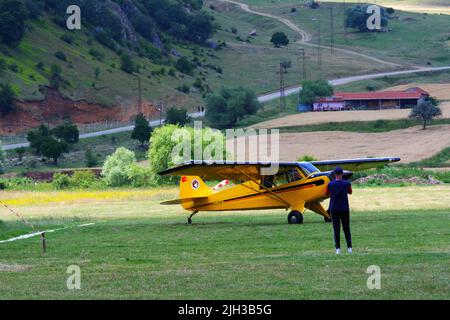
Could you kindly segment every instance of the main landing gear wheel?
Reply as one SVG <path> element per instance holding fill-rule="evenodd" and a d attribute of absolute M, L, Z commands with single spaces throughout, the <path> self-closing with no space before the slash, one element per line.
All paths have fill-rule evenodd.
<path fill-rule="evenodd" d="M 303 215 L 298 211 L 294 210 L 290 212 L 287 219 L 289 224 L 302 224 L 303 222 Z"/>

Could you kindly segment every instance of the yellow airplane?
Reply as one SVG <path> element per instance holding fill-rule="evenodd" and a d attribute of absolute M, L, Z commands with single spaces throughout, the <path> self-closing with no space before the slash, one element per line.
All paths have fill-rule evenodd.
<path fill-rule="evenodd" d="M 258 210 L 283 208 L 290 211 L 287 218 L 289 224 L 303 224 L 303 215 L 307 208 L 323 216 L 326 222 L 330 222 L 330 217 L 326 209 L 320 203 L 327 198 L 326 190 L 329 182 L 334 179 L 332 170 L 337 166 L 344 168 L 344 179 L 349 179 L 355 171 L 385 166 L 390 163 L 400 161 L 400 158 L 388 158 L 372 158 L 302 162 L 263 162 L 201 161 L 191 160 L 183 163 L 159 173 L 163 176 L 181 176 L 180 185 L 180 198 L 175 200 L 167 201 L 160 203 L 167 205 L 179 205 L 191 212 L 187 223 L 192 224 L 192 217 L 200 211 Z M 263 175 L 264 169 L 275 165 L 279 167 L 277 173 L 273 175 Z M 219 181 L 225 179 L 222 183 L 213 188 L 207 186 L 203 180 Z M 222 185 L 226 185 L 229 180 L 233 181 L 237 185 L 220 190 Z"/>

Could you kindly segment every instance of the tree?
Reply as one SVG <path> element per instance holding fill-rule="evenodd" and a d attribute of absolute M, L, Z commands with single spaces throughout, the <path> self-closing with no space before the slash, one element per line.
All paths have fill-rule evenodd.
<path fill-rule="evenodd" d="M 166 112 L 165 124 L 173 124 L 183 126 L 187 124 L 191 121 L 190 117 L 188 115 L 187 110 L 183 108 L 179 109 L 175 108 L 169 108 Z"/>
<path fill-rule="evenodd" d="M 46 140 L 50 138 L 51 134 L 50 133 L 50 129 L 45 125 L 41 125 L 36 129 L 29 131 L 27 135 L 27 139 L 30 144 L 30 148 L 33 149 L 34 153 L 37 155 L 41 155 L 42 153 L 42 145 Z"/>
<path fill-rule="evenodd" d="M 96 81 L 97 80 L 99 79 L 101 72 L 100 68 L 98 67 L 96 67 L 94 73 Z"/>
<path fill-rule="evenodd" d="M 144 147 L 145 142 L 148 142 L 150 138 L 152 132 L 152 128 L 150 126 L 148 121 L 144 116 L 143 114 L 138 114 L 135 118 L 134 123 L 135 121 L 135 126 L 132 132 L 131 137 L 132 139 L 137 140 L 141 143 L 141 147 Z"/>
<path fill-rule="evenodd" d="M 395 13 L 395 9 L 391 7 L 390 7 L 386 8 L 386 10 L 387 14 L 391 15 Z"/>
<path fill-rule="evenodd" d="M 28 14 L 25 6 L 22 1 L 16 0 L 2 0 L 0 3 L 0 42 L 7 45 L 11 47 L 15 47 L 19 44 L 25 33 L 25 22 L 27 18 Z"/>
<path fill-rule="evenodd" d="M 65 122 L 64 124 L 60 125 L 55 128 L 51 130 L 51 134 L 69 144 L 74 144 L 78 142 L 79 140 L 79 131 L 75 123 L 69 122 Z"/>
<path fill-rule="evenodd" d="M 277 48 L 282 46 L 282 45 L 286 46 L 289 44 L 289 40 L 284 32 L 275 32 L 272 36 L 271 40 L 270 40 L 274 45 Z"/>
<path fill-rule="evenodd" d="M 176 61 L 175 68 L 180 72 L 191 76 L 193 75 L 193 71 L 195 67 L 196 66 L 185 57 L 183 56 Z"/>
<path fill-rule="evenodd" d="M 125 72 L 131 74 L 135 71 L 135 65 L 130 55 L 126 54 L 122 54 L 121 57 L 121 69 Z"/>
<path fill-rule="evenodd" d="M 411 119 L 421 120 L 423 124 L 423 130 L 425 130 L 428 122 L 432 120 L 435 117 L 442 115 L 442 113 L 439 107 L 433 104 L 433 102 L 429 99 L 427 100 L 423 100 L 419 102 L 419 104 L 412 109 L 410 114 L 409 117 Z"/>
<path fill-rule="evenodd" d="M 193 17 L 192 17 L 190 22 L 188 23 L 187 28 L 186 39 L 199 44 L 203 43 L 213 34 L 213 26 L 211 22 L 211 18 L 205 14 L 199 14 Z"/>
<path fill-rule="evenodd" d="M 16 97 L 16 95 L 14 91 L 10 85 L 8 84 L 0 84 L 0 112 L 3 116 L 4 115 L 11 112 L 14 109 L 15 105 L 14 101 Z"/>
<path fill-rule="evenodd" d="M 345 26 L 351 28 L 358 28 L 360 32 L 366 32 L 373 31 L 368 29 L 367 24 L 368 20 L 372 13 L 367 13 L 367 9 L 371 5 L 367 4 L 365 5 L 359 5 L 349 8 L 346 13 L 346 17 Z M 388 15 L 385 8 L 380 7 L 381 19 L 381 27 L 386 27 L 388 24 Z"/>
<path fill-rule="evenodd" d="M 61 67 L 59 65 L 53 64 L 52 64 L 50 68 L 50 81 L 49 79 L 50 84 L 53 88 L 58 89 L 63 81 L 63 79 L 61 75 L 62 71 Z"/>
<path fill-rule="evenodd" d="M 85 162 L 86 166 L 90 168 L 94 167 L 98 165 L 98 160 L 96 156 L 92 151 L 91 149 L 87 149 L 85 153 Z"/>
<path fill-rule="evenodd" d="M 237 121 L 243 118 L 244 116 L 256 113 L 259 109 L 260 105 L 254 92 L 248 89 L 241 87 L 236 87 L 234 88 L 223 88 L 217 93 L 208 95 L 206 99 L 206 112 L 205 117 L 210 126 L 214 128 L 221 129 L 229 128 L 235 125 Z"/>
<path fill-rule="evenodd" d="M 200 132 L 191 127 L 182 127 L 175 125 L 165 125 L 155 129 L 154 133 L 152 134 L 150 148 L 148 152 L 148 157 L 150 164 L 150 178 L 153 183 L 158 185 L 168 183 L 176 183 L 179 179 L 176 177 L 162 177 L 157 173 L 186 160 L 191 159 L 195 159 L 195 137 L 199 134 L 202 138 L 202 155 L 211 145 L 222 144 L 222 149 L 216 149 L 212 156 L 216 159 L 222 160 L 226 158 L 225 138 L 221 132 L 217 130 L 213 130 L 209 128 L 203 128 Z M 188 139 L 183 145 L 187 147 L 187 150 L 177 150 L 176 146 L 180 146 L 180 142 L 182 138 Z M 182 151 L 186 152 L 184 155 Z"/>
<path fill-rule="evenodd" d="M 19 162 L 22 162 L 24 154 L 25 154 L 26 150 L 24 147 L 20 147 L 20 148 L 15 149 L 15 151 L 18 157 Z"/>
<path fill-rule="evenodd" d="M 53 159 L 55 165 L 59 164 L 58 163 L 58 160 L 62 154 L 68 151 L 68 147 L 67 143 L 63 142 L 61 142 L 52 137 L 50 137 L 43 141 L 41 146 L 41 150 L 42 154 L 44 157 Z"/>
<path fill-rule="evenodd" d="M 316 99 L 319 98 L 330 96 L 333 94 L 333 87 L 325 80 L 307 80 L 302 82 L 302 89 L 300 93 L 300 103 L 305 105 L 309 105 L 313 104 Z"/>
<path fill-rule="evenodd" d="M 136 162 L 135 153 L 123 147 L 120 147 L 111 155 L 107 157 L 103 166 L 102 170 L 102 174 L 108 186 L 120 186 L 125 185 L 130 183 L 130 171 L 132 167 Z"/>

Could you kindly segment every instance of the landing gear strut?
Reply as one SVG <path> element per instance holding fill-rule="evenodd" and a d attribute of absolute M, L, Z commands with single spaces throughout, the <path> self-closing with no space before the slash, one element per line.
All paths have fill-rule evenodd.
<path fill-rule="evenodd" d="M 188 224 L 192 224 L 192 217 L 199 211 L 194 211 L 188 218 Z"/>

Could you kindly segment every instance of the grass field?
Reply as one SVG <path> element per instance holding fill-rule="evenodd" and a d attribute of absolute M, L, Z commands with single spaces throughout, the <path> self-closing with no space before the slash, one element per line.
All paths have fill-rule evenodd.
<path fill-rule="evenodd" d="M 426 1 L 419 5 L 417 0 L 413 3 L 409 1 L 371 1 L 381 5 L 390 5 L 395 2 L 400 5 L 394 15 L 400 17 L 396 19 L 390 19 L 389 24 L 390 32 L 372 33 L 360 33 L 348 28 L 344 30 L 344 7 L 349 8 L 352 4 L 356 4 L 361 1 L 346 1 L 346 7 L 343 1 L 322 1 L 318 9 L 305 8 L 301 2 L 288 0 L 275 1 L 263 0 L 242 0 L 242 2 L 248 3 L 253 9 L 277 15 L 288 19 L 295 23 L 312 36 L 312 42 L 316 44 L 320 35 L 322 46 L 329 46 L 331 42 L 331 35 L 330 8 L 333 8 L 334 22 L 333 27 L 335 44 L 357 51 L 402 64 L 410 63 L 424 65 L 428 63 L 435 65 L 444 65 L 449 63 L 448 31 L 450 26 L 450 20 L 446 14 L 423 14 L 415 12 L 408 12 L 406 5 L 434 8 L 434 9 L 448 12 L 448 3 L 444 1 Z M 291 8 L 297 8 L 296 12 L 291 12 Z M 319 24 L 320 19 L 321 33 L 318 32 Z"/>
<path fill-rule="evenodd" d="M 176 189 L 158 191 L 146 190 L 134 193 L 123 191 L 114 199 L 107 198 L 111 191 L 97 193 L 96 197 L 88 197 L 82 192 L 72 192 L 70 201 L 64 195 L 53 197 L 54 202 L 30 203 L 27 199 L 46 197 L 37 193 L 17 192 L 2 194 L 2 198 L 11 204 L 12 199 L 26 199 L 14 207 L 42 229 L 90 222 L 96 225 L 83 228 L 72 228 L 47 234 L 48 250 L 46 254 L 41 253 L 38 237 L 0 245 L 0 299 L 24 298 L 43 299 L 86 299 L 90 298 L 153 299 L 346 299 L 449 299 L 449 267 L 448 217 L 450 202 L 445 197 L 450 191 L 450 186 L 430 187 L 376 188 L 356 188 L 352 200 L 352 227 L 355 253 L 351 255 L 334 256 L 331 225 L 327 224 L 317 215 L 308 212 L 303 225 L 287 225 L 284 211 L 241 212 L 200 214 L 194 218 L 194 225 L 187 225 L 183 211 L 176 207 L 164 208 L 157 204 L 160 200 L 175 196 Z M 0 239 L 28 232 L 5 209 L 0 209 Z M 68 290 L 66 286 L 68 265 L 81 266 L 81 290 Z M 371 265 L 378 265 L 381 269 L 381 290 L 368 290 L 366 269 Z"/>

